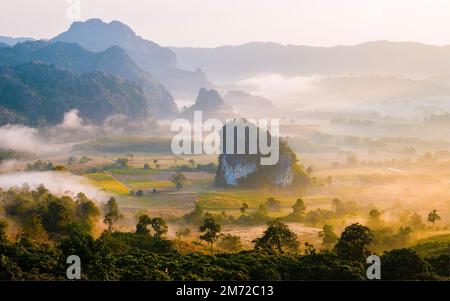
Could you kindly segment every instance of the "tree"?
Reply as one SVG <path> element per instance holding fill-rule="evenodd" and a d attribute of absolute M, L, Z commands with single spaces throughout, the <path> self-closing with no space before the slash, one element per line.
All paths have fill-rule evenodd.
<path fill-rule="evenodd" d="M 136 234 L 150 234 L 150 230 L 147 227 L 150 225 L 152 228 L 154 233 L 153 237 L 157 239 L 162 239 L 164 235 L 168 232 L 168 227 L 165 221 L 161 217 L 151 218 L 147 215 L 144 214 L 139 217 L 139 220 L 136 226 Z"/>
<path fill-rule="evenodd" d="M 410 218 L 408 223 L 411 228 L 416 229 L 423 229 L 424 227 L 424 225 L 422 221 L 422 217 L 421 215 L 417 213 L 413 213 Z"/>
<path fill-rule="evenodd" d="M 380 226 L 381 222 L 381 220 L 380 218 L 382 213 L 376 209 L 372 209 L 369 213 L 369 222 L 370 226 L 375 228 Z"/>
<path fill-rule="evenodd" d="M 408 226 L 404 227 L 401 227 L 399 228 L 399 232 L 395 235 L 395 239 L 399 245 L 403 245 L 407 244 L 410 239 L 411 233 L 414 231 Z"/>
<path fill-rule="evenodd" d="M 272 210 L 276 211 L 281 209 L 281 202 L 278 200 L 272 197 L 271 197 L 267 199 L 266 204 L 266 205 L 269 210 Z"/>
<path fill-rule="evenodd" d="M 221 237 L 218 244 L 221 249 L 231 252 L 235 252 L 241 250 L 243 246 L 242 245 L 241 238 L 238 236 L 230 234 L 228 234 L 221 236 Z"/>
<path fill-rule="evenodd" d="M 145 194 L 144 193 L 142 190 L 138 190 L 138 192 L 137 190 L 135 194 L 136 196 L 137 197 L 141 197 Z"/>
<path fill-rule="evenodd" d="M 118 205 L 116 199 L 113 197 L 111 197 L 106 204 L 105 207 L 106 214 L 104 219 L 104 223 L 108 225 L 108 231 L 111 232 L 113 227 L 113 224 L 119 220 L 122 216 L 119 211 Z"/>
<path fill-rule="evenodd" d="M 386 280 L 434 280 L 435 276 L 429 263 L 422 259 L 413 249 L 397 249 L 386 252 L 381 256 L 382 268 L 382 277 Z"/>
<path fill-rule="evenodd" d="M 307 242 L 304 243 L 305 249 L 305 254 L 310 255 L 314 255 L 316 254 L 316 250 L 313 245 Z"/>
<path fill-rule="evenodd" d="M 151 224 L 152 220 L 149 216 L 144 214 L 140 216 L 138 222 L 136 226 L 136 234 L 150 234 L 150 230 L 146 227 Z"/>
<path fill-rule="evenodd" d="M 433 230 L 435 230 L 435 222 L 442 219 L 441 218 L 437 213 L 437 210 L 435 210 L 431 211 L 428 215 L 428 219 L 427 220 L 433 224 Z"/>
<path fill-rule="evenodd" d="M 6 232 L 7 226 L 8 226 L 6 221 L 2 220 L 0 220 L 0 244 L 5 241 L 6 241 Z"/>
<path fill-rule="evenodd" d="M 48 206 L 43 218 L 43 224 L 47 232 L 57 233 L 64 232 L 66 227 L 71 221 L 71 213 L 66 205 L 60 199 L 56 199 L 49 202 Z"/>
<path fill-rule="evenodd" d="M 255 243 L 255 250 L 260 251 L 266 251 L 270 253 L 284 253 L 287 251 L 294 251 L 298 249 L 299 243 L 297 239 L 297 235 L 284 223 L 277 219 L 268 221 L 267 228 L 263 234 L 260 238 L 253 240 L 253 243 Z"/>
<path fill-rule="evenodd" d="M 82 164 L 86 163 L 90 161 L 92 161 L 92 159 L 86 156 L 82 156 L 79 161 L 80 164 Z"/>
<path fill-rule="evenodd" d="M 163 218 L 159 217 L 158 217 L 151 219 L 151 225 L 155 234 L 154 233 L 154 237 L 158 239 L 162 239 L 164 235 L 168 232 L 168 227 L 166 223 Z"/>
<path fill-rule="evenodd" d="M 369 253 L 368 246 L 372 241 L 374 236 L 371 230 L 367 227 L 357 223 L 346 227 L 334 248 L 337 255 L 343 259 L 350 260 L 355 260 L 364 261 L 367 257 Z"/>
<path fill-rule="evenodd" d="M 188 213 L 183 216 L 183 219 L 188 223 L 199 224 L 202 220 L 204 216 L 205 212 L 204 211 L 198 203 L 196 203 L 195 208 L 193 211 Z"/>
<path fill-rule="evenodd" d="M 173 175 L 170 177 L 170 181 L 176 186 L 176 189 L 181 189 L 187 181 L 187 178 L 183 175 L 185 174 L 179 173 L 177 171 L 177 173 Z"/>
<path fill-rule="evenodd" d="M 240 208 L 240 210 L 241 214 L 245 214 L 246 210 L 249 208 L 248 204 L 244 202 Z"/>
<path fill-rule="evenodd" d="M 293 210 L 294 215 L 300 216 L 304 214 L 306 209 L 306 207 L 303 200 L 300 198 L 298 199 L 297 199 L 295 204 L 294 204 L 292 208 Z"/>
<path fill-rule="evenodd" d="M 119 158 L 115 161 L 114 166 L 114 168 L 121 169 L 126 169 L 130 167 L 129 163 L 129 159 L 125 157 L 121 158 Z"/>
<path fill-rule="evenodd" d="M 190 235 L 191 234 L 191 230 L 189 228 L 185 228 L 185 229 L 180 230 L 176 232 L 176 236 L 179 240 L 182 237 L 186 237 Z"/>
<path fill-rule="evenodd" d="M 46 231 L 42 223 L 42 219 L 37 213 L 33 213 L 28 216 L 24 217 L 22 223 L 22 234 L 28 238 L 32 239 L 33 240 L 44 240 L 48 239 L 48 236 Z"/>
<path fill-rule="evenodd" d="M 210 245 L 211 250 L 212 252 L 214 242 L 218 240 L 221 229 L 220 225 L 215 223 L 214 219 L 212 218 L 206 218 L 203 223 L 199 228 L 201 232 L 205 232 L 204 234 L 200 236 L 200 239 L 206 241 L 211 244 Z"/>
<path fill-rule="evenodd" d="M 329 210 L 318 208 L 318 209 L 311 211 L 309 211 L 306 215 L 304 219 L 304 222 L 309 225 L 317 226 L 321 226 L 327 222 L 325 221 L 327 221 L 333 217 L 333 212 Z"/>
<path fill-rule="evenodd" d="M 334 230 L 332 226 L 330 225 L 324 225 L 322 231 L 320 231 L 318 235 L 322 238 L 322 244 L 325 249 L 329 249 L 337 242 L 338 238 L 338 236 L 332 231 Z"/>
<path fill-rule="evenodd" d="M 81 223 L 85 225 L 89 233 L 91 231 L 93 227 L 95 222 L 100 215 L 100 211 L 97 206 L 82 193 L 77 194 L 77 204 L 76 213 Z"/>
<path fill-rule="evenodd" d="M 347 213 L 346 207 L 344 203 L 340 200 L 336 198 L 332 200 L 332 207 L 336 215 L 342 215 Z"/>
<path fill-rule="evenodd" d="M 130 154 L 127 154 L 128 159 L 129 157 L 130 162 L 133 162 L 134 156 L 132 153 L 128 153 Z"/>
<path fill-rule="evenodd" d="M 60 165 L 58 165 L 54 167 L 53 170 L 54 171 L 66 171 L 68 170 L 64 167 L 66 166 Z"/>

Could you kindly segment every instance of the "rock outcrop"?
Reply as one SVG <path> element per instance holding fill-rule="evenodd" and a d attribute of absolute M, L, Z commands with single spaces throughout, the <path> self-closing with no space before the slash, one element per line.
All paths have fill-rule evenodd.
<path fill-rule="evenodd" d="M 277 163 L 273 165 L 261 165 L 261 158 L 265 156 L 258 151 L 257 154 L 249 154 L 248 149 L 248 139 L 246 135 L 245 139 L 246 147 L 246 154 L 226 153 L 225 149 L 226 141 L 222 144 L 224 153 L 219 156 L 219 164 L 215 180 L 217 186 L 225 187 L 230 186 L 263 187 L 278 187 L 285 188 L 308 183 L 309 179 L 298 164 L 296 155 L 284 140 L 280 140 L 279 147 L 279 159 Z"/>

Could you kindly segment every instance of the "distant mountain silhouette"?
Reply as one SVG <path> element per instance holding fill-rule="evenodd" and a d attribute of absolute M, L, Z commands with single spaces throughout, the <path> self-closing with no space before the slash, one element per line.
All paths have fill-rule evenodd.
<path fill-rule="evenodd" d="M 182 93 L 191 93 L 195 92 L 202 86 L 209 86 L 210 84 L 206 79 L 204 73 L 199 70 L 194 72 L 178 69 L 176 55 L 168 48 L 162 47 L 153 42 L 136 35 L 132 29 L 125 24 L 118 21 L 114 21 L 106 23 L 99 19 L 91 19 L 84 22 L 74 22 L 66 32 L 64 32 L 52 39 L 53 43 L 59 41 L 76 43 L 88 50 L 98 52 L 103 51 L 112 46 L 118 46 L 124 49 L 137 65 L 142 68 L 159 81 L 171 91 Z"/>
<path fill-rule="evenodd" d="M 428 76 L 444 74 L 448 74 L 450 69 L 450 46 L 434 46 L 409 42 L 399 42 L 377 41 L 351 46 L 317 47 L 289 45 L 285 46 L 274 43 L 250 43 L 238 46 L 225 46 L 214 48 L 171 48 L 177 56 L 179 67 L 184 68 L 201 68 L 214 80 L 224 79 L 233 80 L 249 77 L 262 73 L 277 73 L 287 76 L 305 76 L 317 74 L 325 75 L 332 74 L 362 74 Z"/>
<path fill-rule="evenodd" d="M 38 41 L 34 42 L 24 42 L 8 48 L 0 48 L 0 65 L 12 65 L 35 61 L 52 64 L 58 67 L 72 71 L 78 74 L 94 71 L 100 71 L 112 74 L 134 82 L 141 86 L 145 94 L 147 101 L 147 105 L 151 113 L 160 116 L 169 116 L 176 113 L 176 106 L 171 95 L 164 87 L 136 65 L 128 56 L 124 50 L 116 46 L 109 48 L 102 52 L 91 52 L 74 43 L 63 43 L 61 42 L 53 43 L 45 41 Z"/>
<path fill-rule="evenodd" d="M 194 111 L 201 111 L 205 119 L 206 118 L 230 118 L 234 116 L 232 107 L 228 106 L 217 91 L 213 89 L 209 90 L 203 87 L 199 91 L 197 96 L 196 101 L 193 105 L 185 109 L 180 115 L 184 116 L 188 118 L 194 117 L 193 116 Z"/>
<path fill-rule="evenodd" d="M 51 125 L 60 123 L 65 113 L 72 109 L 78 109 L 81 117 L 94 123 L 100 123 L 112 115 L 121 114 L 133 119 L 139 119 L 148 117 L 147 100 L 141 88 L 136 84 L 118 77 L 100 72 L 91 72 L 78 75 L 69 71 L 58 69 L 54 66 L 41 63 L 30 62 L 13 66 L 0 66 L 0 124 L 21 122 L 32 126 Z"/>
<path fill-rule="evenodd" d="M 35 40 L 33 38 L 25 37 L 16 37 L 0 36 L 0 44 L 2 43 L 10 46 L 14 46 L 15 44 L 27 41 L 31 41 Z"/>
<path fill-rule="evenodd" d="M 249 93 L 245 91 L 237 90 L 231 90 L 226 93 L 223 98 L 227 104 L 233 107 L 236 111 L 245 115 L 246 116 L 251 116 L 253 117 L 262 115 L 263 116 L 267 116 L 267 114 L 273 114 L 276 109 L 277 109 L 271 101 L 263 97 Z"/>

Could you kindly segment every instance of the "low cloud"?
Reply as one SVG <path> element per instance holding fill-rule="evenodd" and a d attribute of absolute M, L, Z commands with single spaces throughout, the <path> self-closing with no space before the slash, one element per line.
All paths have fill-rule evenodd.
<path fill-rule="evenodd" d="M 321 76 L 295 77 L 288 78 L 280 74 L 262 74 L 255 77 L 245 79 L 238 82 L 239 85 L 253 87 L 253 92 L 268 98 L 275 102 L 282 102 L 287 100 L 291 100 L 293 94 L 314 90 L 314 83 L 322 78 Z"/>
<path fill-rule="evenodd" d="M 67 147 L 63 145 L 53 145 L 49 143 L 40 135 L 37 129 L 18 124 L 14 125 L 8 124 L 0 127 L 0 139 L 2 148 L 21 152 L 38 153 L 53 153 L 60 152 Z"/>
<path fill-rule="evenodd" d="M 65 172 L 60 172 L 49 171 L 45 172 L 18 172 L 3 174 L 0 175 L 0 188 L 6 190 L 14 186 L 19 187 L 26 183 L 33 189 L 42 184 L 52 193 L 56 195 L 68 195 L 74 197 L 77 193 L 82 192 L 86 194 L 90 198 L 99 201 L 106 201 L 108 197 L 107 193 L 101 190 L 91 183 L 85 178 Z"/>

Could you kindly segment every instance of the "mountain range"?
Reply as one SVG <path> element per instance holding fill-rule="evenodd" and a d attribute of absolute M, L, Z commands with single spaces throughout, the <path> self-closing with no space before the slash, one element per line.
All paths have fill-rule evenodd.
<path fill-rule="evenodd" d="M 35 40 L 33 38 L 25 37 L 16 37 L 0 36 L 0 44 L 4 44 L 8 46 L 14 46 L 15 44 L 27 41 L 31 41 Z"/>
<path fill-rule="evenodd" d="M 299 76 L 349 74 L 370 75 L 374 74 L 381 75 L 414 76 L 426 77 L 437 75 L 448 75 L 450 68 L 450 46 L 435 46 L 409 42 L 374 41 L 351 46 L 317 47 L 307 46 L 283 45 L 275 43 L 266 43 L 254 42 L 236 46 L 224 46 L 213 48 L 171 47 L 177 57 L 180 68 L 201 68 L 214 81 L 224 81 L 237 80 L 254 76 L 263 73 L 277 73 L 288 77 Z"/>
<path fill-rule="evenodd" d="M 137 66 L 124 50 L 116 46 L 111 47 L 101 52 L 91 52 L 74 43 L 69 43 L 41 41 L 32 42 L 28 41 L 16 45 L 12 47 L 0 48 L 0 65 L 12 65 L 35 61 L 54 65 L 59 68 L 71 71 L 77 74 L 82 74 L 87 72 L 98 71 L 118 76 L 136 83 L 142 88 L 147 100 L 147 107 L 152 114 L 159 116 L 170 116 L 176 113 L 176 106 L 171 95 L 163 86 L 144 71 Z"/>
<path fill-rule="evenodd" d="M 284 95 L 269 95 L 279 105 L 285 102 L 291 107 L 291 103 L 318 104 L 381 102 L 385 100 L 410 99 L 447 98 L 450 93 L 450 46 L 434 46 L 417 43 L 377 41 L 351 46 L 320 47 L 285 45 L 273 43 L 252 43 L 236 46 L 223 46 L 215 48 L 163 47 L 139 36 L 128 26 L 118 21 L 106 23 L 99 19 L 92 19 L 82 22 L 74 22 L 68 30 L 47 41 L 24 38 L 0 37 L 0 66 L 3 80 L 0 92 L 0 124 L 12 120 L 22 120 L 29 124 L 52 123 L 58 122 L 63 116 L 49 116 L 46 111 L 59 114 L 63 108 L 78 108 L 81 116 L 95 122 L 103 121 L 106 113 L 127 115 L 132 118 L 140 118 L 145 114 L 166 118 L 178 115 L 173 95 L 179 99 L 197 99 L 196 104 L 183 111 L 184 116 L 194 109 L 202 108 L 207 111 L 232 112 L 230 105 L 236 108 L 236 112 L 246 115 L 271 114 L 276 108 L 263 91 L 280 91 Z M 96 97 L 104 97 L 99 117 L 95 118 L 95 107 L 90 107 L 83 91 L 69 90 L 75 93 L 72 100 L 63 99 L 69 96 L 57 86 L 72 87 L 94 79 L 98 84 L 89 85 L 90 93 Z M 253 86 L 254 81 L 239 81 L 264 74 L 276 74 L 288 79 L 314 75 L 305 88 L 299 80 L 276 88 L 271 81 L 258 81 L 257 86 Z M 23 71 L 34 72 L 43 73 L 48 81 L 44 86 L 54 94 L 47 95 L 35 85 L 42 82 L 31 75 L 25 80 Z M 45 107 L 32 110 L 22 103 L 30 105 L 33 100 Z M 20 98 L 15 106 L 10 95 Z M 206 77 L 216 82 L 226 82 L 221 85 L 214 85 Z M 58 76 L 63 76 L 64 82 L 58 82 Z M 136 101 L 130 100 L 131 95 L 138 97 Z M 49 101 L 43 101 L 41 97 L 50 97 Z M 225 95 L 223 100 L 216 90 Z M 63 101 L 61 105 L 55 104 L 56 100 Z M 57 106 L 53 108 L 44 108 L 48 105 Z M 110 88 L 118 83 L 117 89 Z"/>
<path fill-rule="evenodd" d="M 207 87 L 212 85 L 206 78 L 204 73 L 197 68 L 192 68 L 193 71 L 184 70 L 177 67 L 177 59 L 176 55 L 172 50 L 145 39 L 139 36 L 129 27 L 125 24 L 118 21 L 114 21 L 107 23 L 99 19 L 91 19 L 84 22 L 74 22 L 68 30 L 51 39 L 52 42 L 65 42 L 76 43 L 89 51 L 99 52 L 103 51 L 113 46 L 118 46 L 125 50 L 132 60 L 140 67 L 164 85 L 172 94 L 187 95 L 195 95 L 200 87 Z"/>

